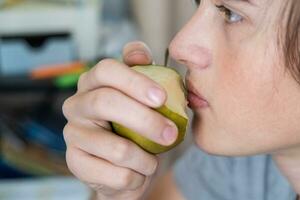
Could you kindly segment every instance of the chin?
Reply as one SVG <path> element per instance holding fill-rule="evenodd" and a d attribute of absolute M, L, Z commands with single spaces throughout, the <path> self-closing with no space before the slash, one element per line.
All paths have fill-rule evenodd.
<path fill-rule="evenodd" d="M 192 131 L 194 139 L 194 141 L 198 148 L 207 153 L 210 154 L 214 155 L 227 156 L 231 155 L 226 149 L 222 147 L 224 145 L 220 145 L 216 138 L 212 135 L 215 135 L 211 132 L 214 130 L 208 130 L 208 128 L 203 125 L 203 122 L 201 117 L 200 116 L 200 115 L 195 114 L 192 123 Z"/>
<path fill-rule="evenodd" d="M 240 156 L 247 156 L 256 155 L 262 153 L 255 150 L 252 148 L 244 148 L 238 147 L 241 145 L 234 146 L 234 144 L 230 145 L 226 144 L 225 142 L 219 141 L 220 142 L 215 141 L 211 141 L 209 137 L 205 137 L 205 134 L 201 134 L 197 132 L 194 132 L 194 137 L 195 143 L 199 149 L 200 149 L 208 154 L 218 156 L 227 156 L 231 157 Z"/>
<path fill-rule="evenodd" d="M 274 143 L 266 141 L 266 139 L 262 140 L 259 138 L 247 137 L 245 133 L 236 134 L 233 130 L 229 133 L 215 126 L 210 126 L 207 122 L 204 126 L 199 117 L 195 116 L 193 120 L 192 127 L 193 134 L 195 143 L 200 149 L 207 153 L 212 155 L 223 156 L 250 156 L 260 154 L 271 153 L 282 147 L 280 144 L 275 145 Z"/>

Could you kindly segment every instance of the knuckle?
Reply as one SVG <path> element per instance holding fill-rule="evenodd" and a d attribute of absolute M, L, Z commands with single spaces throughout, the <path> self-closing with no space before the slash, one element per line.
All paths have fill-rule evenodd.
<path fill-rule="evenodd" d="M 77 173 L 76 167 L 76 163 L 75 159 L 76 157 L 77 156 L 73 155 L 73 151 L 69 148 L 67 148 L 66 153 L 66 162 L 67 166 L 71 173 L 75 175 L 76 177 Z"/>
<path fill-rule="evenodd" d="M 123 190 L 129 187 L 134 178 L 134 173 L 132 171 L 128 170 L 123 170 L 119 172 L 118 177 L 116 180 L 115 186 L 117 190 Z"/>
<path fill-rule="evenodd" d="M 116 61 L 112 59 L 104 59 L 100 61 L 94 68 L 95 69 L 93 69 L 96 75 L 97 78 L 99 74 L 100 75 L 104 73 L 105 75 L 107 72 L 107 70 L 112 69 L 110 68 L 116 64 Z"/>
<path fill-rule="evenodd" d="M 115 144 L 113 153 L 112 157 L 113 161 L 114 162 L 119 164 L 122 163 L 127 160 L 132 148 L 132 146 L 131 142 L 125 139 L 123 140 L 122 140 L 117 144 Z"/>
<path fill-rule="evenodd" d="M 91 72 L 92 74 L 91 78 L 92 80 L 93 81 L 101 84 L 103 81 L 104 78 L 104 81 L 108 73 L 109 75 L 110 73 L 110 71 L 109 71 L 113 65 L 112 63 L 113 63 L 112 59 L 103 59 L 93 68 Z"/>
<path fill-rule="evenodd" d="M 64 128 L 63 131 L 63 135 L 64 139 L 68 145 L 69 142 L 70 143 L 73 133 L 73 129 L 71 125 L 68 123 L 67 123 Z"/>
<path fill-rule="evenodd" d="M 70 97 L 68 98 L 64 101 L 62 108 L 63 114 L 68 120 L 70 116 L 69 117 L 71 103 L 72 99 L 72 97 Z"/>

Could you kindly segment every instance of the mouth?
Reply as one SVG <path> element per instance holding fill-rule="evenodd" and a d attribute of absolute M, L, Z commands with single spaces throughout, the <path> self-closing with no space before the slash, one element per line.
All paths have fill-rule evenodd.
<path fill-rule="evenodd" d="M 196 90 L 192 83 L 188 80 L 187 79 L 186 84 L 188 93 L 187 97 L 188 101 L 188 106 L 192 109 L 199 109 L 199 108 L 203 109 L 208 107 L 209 105 L 208 101 Z"/>

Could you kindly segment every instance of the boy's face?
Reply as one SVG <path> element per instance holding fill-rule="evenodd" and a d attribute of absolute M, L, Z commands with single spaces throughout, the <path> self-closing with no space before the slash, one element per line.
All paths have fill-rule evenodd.
<path fill-rule="evenodd" d="M 286 69 L 278 42 L 278 24 L 284 20 L 280 10 L 289 0 L 203 0 L 194 16 L 175 38 L 171 44 L 170 49 L 173 58 L 187 66 L 188 71 L 186 79 L 191 90 L 204 98 L 208 105 L 190 92 L 191 106 L 194 112 L 193 128 L 196 142 L 201 148 L 210 153 L 225 155 L 247 155 L 261 153 L 269 153 L 292 147 L 300 144 L 300 87 Z"/>

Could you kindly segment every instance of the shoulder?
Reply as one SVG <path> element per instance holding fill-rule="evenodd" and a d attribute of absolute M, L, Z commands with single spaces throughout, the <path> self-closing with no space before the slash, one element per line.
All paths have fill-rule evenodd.
<path fill-rule="evenodd" d="M 205 197 L 204 199 L 257 199 L 272 199 L 271 196 L 276 196 L 277 191 L 282 192 L 281 196 L 285 196 L 294 195 L 289 185 L 285 179 L 280 173 L 276 166 L 269 155 L 261 155 L 246 157 L 230 157 L 210 155 L 193 146 L 177 162 L 174 167 L 174 175 L 176 183 L 184 195 L 189 199 L 197 199 L 196 197 L 200 195 Z M 266 194 L 270 196 L 270 198 L 266 198 Z M 277 187 L 280 190 L 276 190 Z"/>

